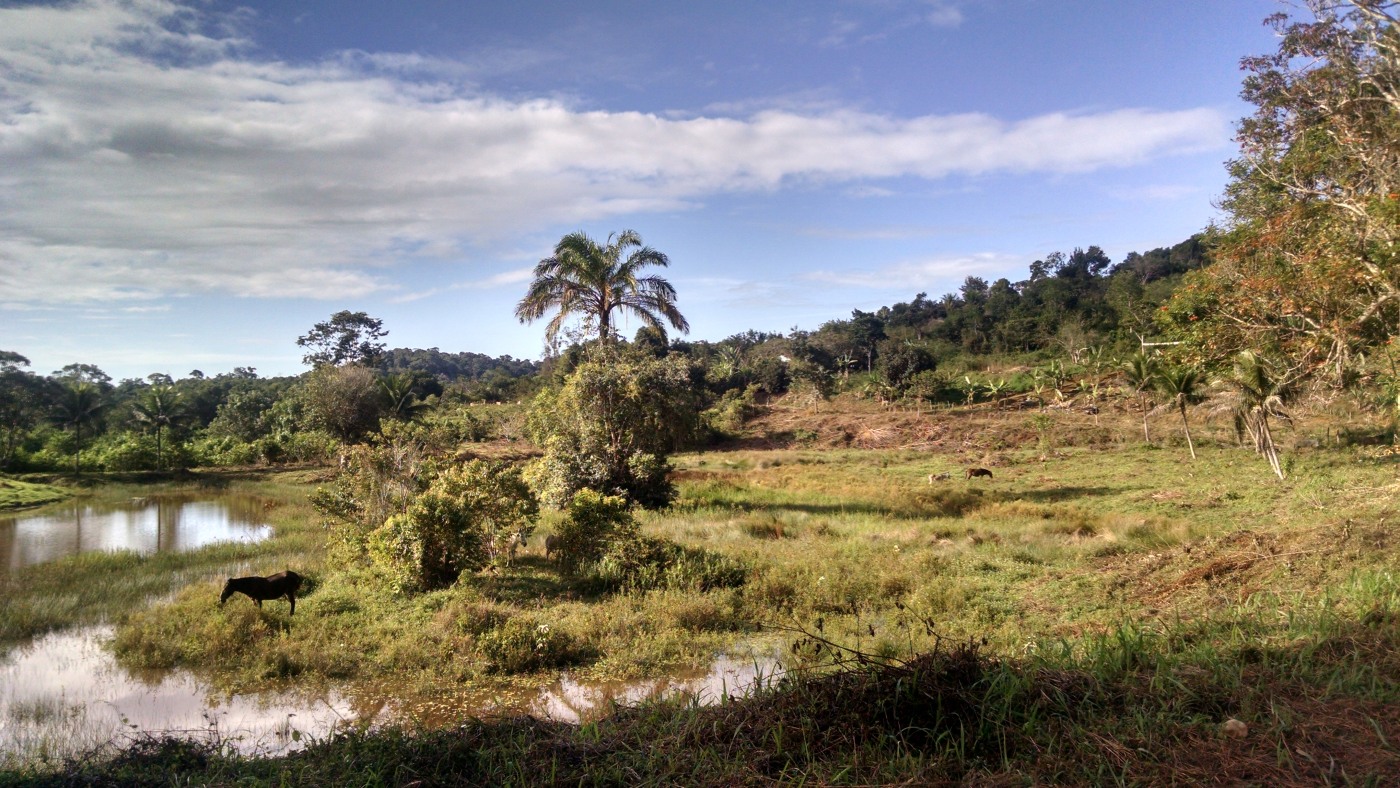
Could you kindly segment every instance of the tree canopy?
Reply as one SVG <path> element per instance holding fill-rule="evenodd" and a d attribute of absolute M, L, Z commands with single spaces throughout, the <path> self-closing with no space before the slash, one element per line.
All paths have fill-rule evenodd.
<path fill-rule="evenodd" d="M 651 266 L 668 267 L 669 259 L 662 253 L 644 245 L 638 232 L 627 230 L 610 236 L 606 244 L 600 244 L 582 232 L 571 233 L 560 240 L 551 256 L 536 264 L 528 291 L 516 307 L 515 314 L 522 323 L 532 322 L 553 310 L 559 310 L 546 326 L 546 339 L 552 342 L 570 317 L 579 317 L 592 324 L 603 342 L 615 339 L 614 312 L 636 315 L 648 326 L 664 330 L 663 321 L 682 333 L 689 332 L 689 324 L 676 306 L 676 291 L 667 280 L 659 276 L 641 276 L 642 270 Z"/>

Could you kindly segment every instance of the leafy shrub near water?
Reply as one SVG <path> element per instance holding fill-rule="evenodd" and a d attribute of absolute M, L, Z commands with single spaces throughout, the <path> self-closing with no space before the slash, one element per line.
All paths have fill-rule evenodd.
<path fill-rule="evenodd" d="M 498 626 L 480 635 L 477 641 L 478 649 L 487 660 L 489 670 L 498 673 L 513 674 L 565 667 L 582 662 L 587 658 L 586 651 L 571 635 L 533 617 L 524 615 L 511 617 Z"/>
<path fill-rule="evenodd" d="M 588 571 L 585 582 L 603 591 L 630 591 L 669 590 L 702 592 L 722 588 L 734 588 L 744 585 L 749 573 L 748 567 L 739 560 L 709 551 L 687 548 L 669 541 L 637 534 L 613 541 L 606 552 Z"/>

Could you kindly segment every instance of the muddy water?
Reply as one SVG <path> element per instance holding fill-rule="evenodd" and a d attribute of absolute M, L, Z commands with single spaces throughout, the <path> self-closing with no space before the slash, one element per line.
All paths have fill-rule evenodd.
<path fill-rule="evenodd" d="M 197 496 L 165 495 L 139 498 L 113 503 L 73 502 L 50 506 L 36 512 L 0 516 L 0 574 L 83 552 L 129 550 L 147 555 L 159 551 L 190 551 L 216 542 L 255 541 L 269 537 L 273 531 L 266 523 L 264 501 L 248 495 L 219 496 L 202 493 Z"/>
<path fill-rule="evenodd" d="M 600 718 L 619 705 L 682 692 L 702 703 L 715 703 L 727 696 L 739 696 L 775 675 L 775 661 L 719 657 L 709 669 L 638 682 L 584 683 L 564 676 L 545 688 L 512 695 L 476 692 L 468 688 L 430 709 L 390 697 L 333 690 L 225 696 L 216 693 L 190 673 L 178 670 L 138 677 L 118 666 L 101 644 L 111 637 L 111 627 L 92 627 L 47 635 L 0 658 L 0 762 L 52 760 L 89 753 L 111 741 L 119 745 L 143 735 L 169 733 L 188 738 L 224 742 L 245 754 L 278 754 L 291 751 L 346 727 L 396 722 L 442 724 L 464 716 L 524 713 L 570 722 Z"/>

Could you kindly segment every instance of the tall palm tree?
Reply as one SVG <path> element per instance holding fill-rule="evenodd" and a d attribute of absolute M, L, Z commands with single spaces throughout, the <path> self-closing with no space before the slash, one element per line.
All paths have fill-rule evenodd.
<path fill-rule="evenodd" d="M 95 384 L 87 381 L 80 380 L 71 382 L 65 386 L 63 394 L 55 403 L 51 418 L 56 423 L 65 428 L 73 429 L 75 437 L 74 472 L 77 476 L 80 472 L 80 458 L 82 446 L 82 426 L 94 422 L 105 406 L 103 391 Z"/>
<path fill-rule="evenodd" d="M 1158 359 L 1140 350 L 1119 366 L 1127 382 L 1138 393 L 1143 416 L 1144 442 L 1151 443 L 1148 425 L 1148 416 L 1150 408 L 1148 406 L 1148 392 L 1156 385 L 1160 370 Z"/>
<path fill-rule="evenodd" d="M 663 319 L 683 334 L 689 330 L 688 322 L 675 306 L 676 291 L 668 281 L 658 276 L 640 276 L 641 269 L 651 266 L 667 267 L 670 261 L 663 253 L 645 246 L 636 231 L 628 230 L 609 236 L 607 245 L 601 245 L 582 232 L 571 233 L 560 240 L 551 257 L 541 260 L 534 269 L 534 277 L 525 296 L 517 305 L 515 314 L 522 323 L 532 322 L 554 309 L 560 311 L 546 326 L 546 339 L 552 342 L 570 315 L 596 321 L 599 338 L 608 343 L 614 339 L 613 312 L 631 312 L 648 325 L 664 330 Z"/>
<path fill-rule="evenodd" d="M 1197 366 L 1168 366 L 1161 369 L 1156 377 L 1156 389 L 1177 409 L 1182 419 L 1189 450 L 1193 461 L 1196 457 L 1187 417 L 1187 406 L 1202 401 L 1205 378 Z"/>
<path fill-rule="evenodd" d="M 179 392 L 172 386 L 158 383 L 149 387 L 133 406 L 133 414 L 137 421 L 154 426 L 156 431 L 157 445 L 156 467 L 159 471 L 163 467 L 162 454 L 162 439 L 164 430 L 174 425 L 180 414 Z"/>

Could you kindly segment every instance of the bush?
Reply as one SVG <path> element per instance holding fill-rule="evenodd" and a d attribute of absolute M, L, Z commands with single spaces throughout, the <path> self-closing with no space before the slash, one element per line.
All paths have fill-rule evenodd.
<path fill-rule="evenodd" d="M 464 571 L 476 571 L 498 556 L 510 534 L 527 532 L 538 511 L 538 503 L 519 475 L 519 470 L 502 463 L 477 460 L 439 475 L 426 490 L 414 498 L 406 512 L 393 514 L 369 535 L 367 546 L 371 563 L 385 575 L 396 590 L 410 593 L 451 586 Z M 338 501 L 328 498 L 317 501 L 323 510 L 332 508 Z"/>
<path fill-rule="evenodd" d="M 487 669 L 492 672 L 514 674 L 566 667 L 584 661 L 587 656 L 571 635 L 530 616 L 514 616 L 497 627 L 482 634 L 477 641 L 477 647 L 487 662 Z"/>
<path fill-rule="evenodd" d="M 637 534 L 637 525 L 630 511 L 630 502 L 619 496 L 604 495 L 589 488 L 577 492 L 569 502 L 567 519 L 556 528 L 562 564 L 569 570 L 597 561 L 616 539 L 626 539 Z"/>
<path fill-rule="evenodd" d="M 544 457 L 532 464 L 528 475 L 541 498 L 552 507 L 566 506 L 577 492 L 586 488 L 620 496 L 648 508 L 662 508 L 672 501 L 676 492 L 667 477 L 669 469 L 667 454 L 694 442 L 699 432 L 698 400 L 688 363 L 677 354 L 663 359 L 634 357 L 613 348 L 598 348 L 571 373 L 560 390 L 546 390 L 537 395 L 525 424 L 531 440 L 545 448 Z"/>
<path fill-rule="evenodd" d="M 601 591 L 634 591 L 667 590 L 693 592 L 703 592 L 721 588 L 734 588 L 744 585 L 748 576 L 748 567 L 740 561 L 714 552 L 690 549 L 665 540 L 634 534 L 614 539 L 600 559 L 594 565 L 585 582 Z"/>

